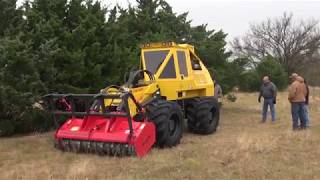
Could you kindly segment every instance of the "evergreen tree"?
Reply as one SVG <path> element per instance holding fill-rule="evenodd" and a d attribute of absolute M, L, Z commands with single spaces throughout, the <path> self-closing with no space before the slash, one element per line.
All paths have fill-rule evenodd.
<path fill-rule="evenodd" d="M 22 21 L 22 11 L 21 9 L 17 9 L 16 4 L 17 0 L 0 0 L 0 38 L 6 35 L 16 33 L 18 32 L 17 26 L 21 26 L 20 25 Z"/>
<path fill-rule="evenodd" d="M 36 120 L 34 116 L 30 118 L 29 114 L 34 114 L 37 109 L 35 106 L 39 94 L 44 91 L 44 87 L 40 80 L 35 64 L 35 56 L 33 55 L 28 43 L 21 41 L 20 36 L 12 39 L 8 38 L 0 39 L 0 110 L 0 136 L 15 132 L 17 127 L 21 124 L 30 121 Z M 33 129 L 30 125 L 28 128 Z"/>
<path fill-rule="evenodd" d="M 41 79 L 51 91 L 68 92 L 80 92 L 97 91 L 97 88 L 102 86 L 102 68 L 107 53 L 106 42 L 103 37 L 108 35 L 104 28 L 106 9 L 102 8 L 99 2 L 79 0 L 73 0 L 69 2 L 65 0 L 58 0 L 54 1 L 46 0 L 36 0 L 32 2 L 25 4 L 26 12 L 25 29 L 28 33 L 25 37 L 32 42 L 34 54 L 39 54 L 37 64 Z"/>

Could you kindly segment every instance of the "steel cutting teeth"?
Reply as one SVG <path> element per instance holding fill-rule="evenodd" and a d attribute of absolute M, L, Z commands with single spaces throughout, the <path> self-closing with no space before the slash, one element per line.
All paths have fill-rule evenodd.
<path fill-rule="evenodd" d="M 105 143 L 101 142 L 97 142 L 96 145 L 96 151 L 99 155 L 103 155 L 104 153 L 104 145 L 103 144 Z"/>
<path fill-rule="evenodd" d="M 62 139 L 55 143 L 55 147 L 64 151 L 80 152 L 85 153 L 95 153 L 101 155 L 122 156 L 132 156 L 136 155 L 135 151 L 134 146 L 128 144 L 120 143 L 97 142 L 93 141 L 82 141 L 78 140 Z"/>
<path fill-rule="evenodd" d="M 84 153 L 89 153 L 90 151 L 90 141 L 83 141 L 82 144 L 82 149 Z"/>
<path fill-rule="evenodd" d="M 96 152 L 97 149 L 96 142 L 92 142 L 91 140 L 90 144 L 90 148 L 89 149 L 90 153 L 96 153 L 97 151 Z"/>
<path fill-rule="evenodd" d="M 103 149 L 104 153 L 108 154 L 107 155 L 111 154 L 111 144 L 109 143 L 104 143 L 104 145 Z"/>
<path fill-rule="evenodd" d="M 69 144 L 70 142 L 70 147 L 71 151 L 76 152 L 80 152 L 81 148 L 80 150 L 80 141 L 70 141 Z"/>
<path fill-rule="evenodd" d="M 65 139 L 63 140 L 62 140 L 60 144 L 61 144 L 63 150 L 69 152 L 70 150 L 70 140 Z"/>

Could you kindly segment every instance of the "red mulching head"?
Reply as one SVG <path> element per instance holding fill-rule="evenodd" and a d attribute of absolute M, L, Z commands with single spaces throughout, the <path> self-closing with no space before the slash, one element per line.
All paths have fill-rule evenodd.
<path fill-rule="evenodd" d="M 155 142 L 155 125 L 151 122 L 137 122 L 131 119 L 133 131 L 130 132 L 128 117 L 117 117 L 117 116 L 108 118 L 100 116 L 89 115 L 85 119 L 77 118 L 71 118 L 64 123 L 57 131 L 55 137 L 59 148 L 63 150 L 72 150 L 86 152 L 98 152 L 99 154 L 122 155 L 134 154 L 140 157 L 145 156 L 150 150 Z"/>

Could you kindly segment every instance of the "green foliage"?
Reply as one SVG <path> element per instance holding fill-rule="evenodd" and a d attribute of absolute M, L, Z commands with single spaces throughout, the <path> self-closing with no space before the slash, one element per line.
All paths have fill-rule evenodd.
<path fill-rule="evenodd" d="M 32 109 L 31 111 L 24 113 L 20 120 L 16 121 L 15 126 L 15 132 L 21 133 L 36 132 L 42 132 L 46 131 L 50 129 L 54 126 L 54 123 L 50 116 L 48 116 L 48 114 L 43 112 L 43 110 L 37 109 Z"/>
<path fill-rule="evenodd" d="M 11 34 L 16 33 L 20 30 L 15 27 L 17 27 L 21 24 L 22 20 L 22 10 L 17 8 L 16 6 L 17 0 L 0 0 L 0 37 L 4 36 L 10 33 Z"/>
<path fill-rule="evenodd" d="M 259 90 L 261 86 L 261 78 L 257 71 L 254 69 L 243 73 L 241 77 L 242 83 L 239 83 L 239 86 L 240 90 L 245 91 L 253 92 L 254 91 L 259 91 Z"/>
<path fill-rule="evenodd" d="M 36 110 L 33 106 L 37 99 L 39 95 L 45 92 L 45 88 L 40 80 L 39 75 L 34 62 L 35 57 L 31 52 L 28 42 L 22 42 L 19 37 L 11 39 L 7 38 L 0 40 L 0 110 L 0 121 L 4 121 L 4 124 L 9 127 L 4 134 L 9 134 L 14 132 L 17 130 L 15 126 L 20 122 L 24 121 L 27 114 L 33 113 Z M 9 126 L 8 124 L 9 122 L 13 123 Z"/>
<path fill-rule="evenodd" d="M 237 58 L 230 62 L 221 60 L 222 64 L 217 63 L 213 65 L 214 67 L 209 69 L 215 73 L 216 79 L 221 85 L 224 93 L 226 94 L 231 91 L 234 87 L 238 85 L 243 84 L 244 77 L 243 73 L 246 69 L 248 63 L 248 59 L 242 58 Z"/>
<path fill-rule="evenodd" d="M 288 83 L 288 78 L 287 74 L 281 64 L 273 58 L 271 57 L 267 57 L 258 65 L 257 70 L 259 76 L 260 74 L 260 77 L 267 75 L 270 77 L 272 82 L 277 86 L 278 90 L 283 90 L 287 87 Z"/>
<path fill-rule="evenodd" d="M 283 90 L 287 87 L 288 81 L 287 73 L 286 73 L 281 65 L 276 60 L 271 57 L 267 57 L 259 63 L 255 69 L 252 69 L 244 73 L 243 74 L 241 78 L 243 83 L 239 83 L 240 87 L 241 90 L 248 91 L 257 91 L 260 89 L 261 85 L 261 80 L 263 76 L 269 76 L 272 82 L 277 86 L 278 90 Z"/>
<path fill-rule="evenodd" d="M 107 59 L 108 45 L 104 38 L 109 35 L 104 26 L 106 9 L 102 8 L 99 2 L 76 0 L 70 1 L 69 3 L 65 0 L 50 1 L 46 0 L 36 0 L 32 2 L 25 4 L 25 15 L 26 17 L 24 29 L 25 34 L 24 38 L 31 41 L 34 53 L 38 55 L 36 62 L 41 80 L 50 91 L 81 93 L 91 91 L 97 91 L 97 88 L 103 86 L 104 76 L 102 70 L 104 65 L 108 63 Z"/>
<path fill-rule="evenodd" d="M 6 136 L 11 135 L 15 133 L 15 122 L 10 120 L 1 120 L 0 123 L 0 137 L 2 136 Z"/>

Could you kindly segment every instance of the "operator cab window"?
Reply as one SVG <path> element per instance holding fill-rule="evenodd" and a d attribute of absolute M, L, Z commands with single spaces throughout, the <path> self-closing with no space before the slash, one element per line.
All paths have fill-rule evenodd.
<path fill-rule="evenodd" d="M 153 74 L 155 74 L 162 63 L 165 59 L 169 52 L 169 50 L 162 50 L 160 51 L 148 51 L 144 52 L 144 56 L 146 67 L 147 70 L 149 71 Z"/>
<path fill-rule="evenodd" d="M 192 68 L 194 70 L 202 70 L 200 63 L 200 61 L 194 56 L 196 55 L 193 55 L 190 51 L 190 56 Z"/>
<path fill-rule="evenodd" d="M 178 62 L 180 71 L 180 74 L 184 76 L 185 77 L 189 76 L 188 75 L 187 67 L 186 62 L 186 53 L 183 51 L 177 51 Z"/>
<path fill-rule="evenodd" d="M 171 56 L 168 62 L 164 68 L 160 76 L 161 79 L 167 78 L 171 78 L 175 79 L 176 78 L 176 74 L 174 60 L 173 56 Z"/>

